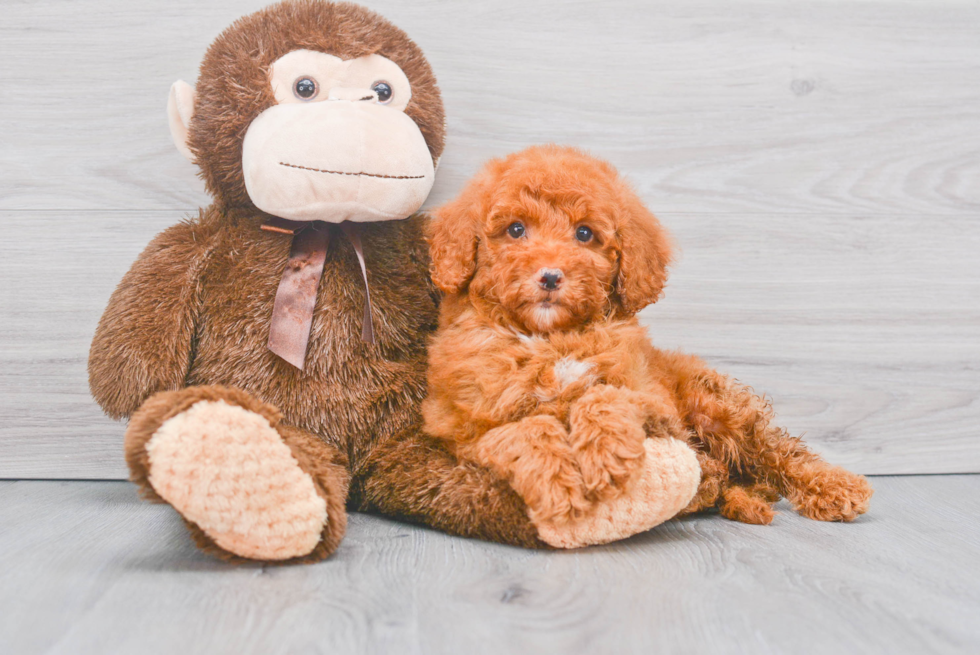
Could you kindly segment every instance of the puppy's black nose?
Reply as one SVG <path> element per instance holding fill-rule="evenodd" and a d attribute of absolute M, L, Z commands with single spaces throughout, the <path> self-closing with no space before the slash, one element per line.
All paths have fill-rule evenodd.
<path fill-rule="evenodd" d="M 560 269 L 551 269 L 547 268 L 539 271 L 539 278 L 538 282 L 540 287 L 548 291 L 555 291 L 560 285 L 564 276 Z"/>

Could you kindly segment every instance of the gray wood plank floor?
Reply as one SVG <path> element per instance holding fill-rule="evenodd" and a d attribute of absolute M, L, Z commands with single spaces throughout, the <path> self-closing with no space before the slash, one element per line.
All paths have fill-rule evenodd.
<path fill-rule="evenodd" d="M 353 515 L 347 537 L 335 555 L 323 563 L 301 567 L 228 566 L 197 553 L 172 509 L 140 502 L 128 482 L 0 481 L 0 653 L 53 653 L 237 653 L 657 653 L 974 653 L 980 651 L 980 526 L 980 476 L 876 477 L 872 512 L 853 524 L 824 524 L 801 519 L 786 508 L 769 528 L 736 524 L 714 515 L 678 520 L 618 544 L 575 552 L 536 552 L 465 540 L 373 516 Z"/>

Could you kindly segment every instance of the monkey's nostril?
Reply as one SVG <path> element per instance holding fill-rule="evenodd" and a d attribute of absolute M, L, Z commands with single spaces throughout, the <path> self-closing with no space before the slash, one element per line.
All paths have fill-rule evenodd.
<path fill-rule="evenodd" d="M 557 269 L 543 269 L 538 280 L 539 286 L 548 291 L 554 291 L 559 287 L 563 278 L 563 274 L 561 270 Z"/>

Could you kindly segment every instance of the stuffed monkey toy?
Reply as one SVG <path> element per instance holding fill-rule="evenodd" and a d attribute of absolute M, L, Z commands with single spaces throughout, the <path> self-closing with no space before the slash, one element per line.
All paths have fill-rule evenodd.
<path fill-rule="evenodd" d="M 460 461 L 422 432 L 419 407 L 425 393 L 426 343 L 437 323 L 439 292 L 431 285 L 423 215 L 416 213 L 427 197 L 444 144 L 444 109 L 432 70 L 419 48 L 400 30 L 376 14 L 352 4 L 299 0 L 280 3 L 238 20 L 217 38 L 204 57 L 196 87 L 178 81 L 170 90 L 168 119 L 177 148 L 197 165 L 214 202 L 195 216 L 164 231 L 150 243 L 115 289 L 95 334 L 89 360 L 90 389 L 110 417 L 129 419 L 124 449 L 131 476 L 146 499 L 168 503 L 181 515 L 198 547 L 225 560 L 316 562 L 334 552 L 344 535 L 347 509 L 378 512 L 460 535 L 528 547 L 577 546 L 625 537 L 668 519 L 689 503 L 700 476 L 694 457 L 648 463 L 640 493 L 603 507 L 577 525 L 549 526 L 532 523 L 523 501 L 507 483 L 479 465 Z"/>

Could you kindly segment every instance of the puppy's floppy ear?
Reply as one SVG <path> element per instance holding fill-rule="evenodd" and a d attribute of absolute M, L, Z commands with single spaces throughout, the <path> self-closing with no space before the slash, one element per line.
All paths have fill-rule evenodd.
<path fill-rule="evenodd" d="M 489 172 L 485 171 L 466 186 L 457 198 L 434 211 L 434 219 L 428 225 L 427 236 L 430 252 L 432 282 L 444 293 L 456 293 L 465 288 L 475 271 L 476 267 L 479 225 L 489 208 L 488 195 L 492 190 Z"/>
<path fill-rule="evenodd" d="M 628 315 L 633 315 L 648 305 L 657 301 L 661 296 L 667 277 L 667 268 L 672 261 L 672 246 L 670 237 L 660 223 L 631 189 L 623 188 L 618 234 L 621 246 L 619 268 L 616 283 L 616 292 L 623 310 Z"/>

